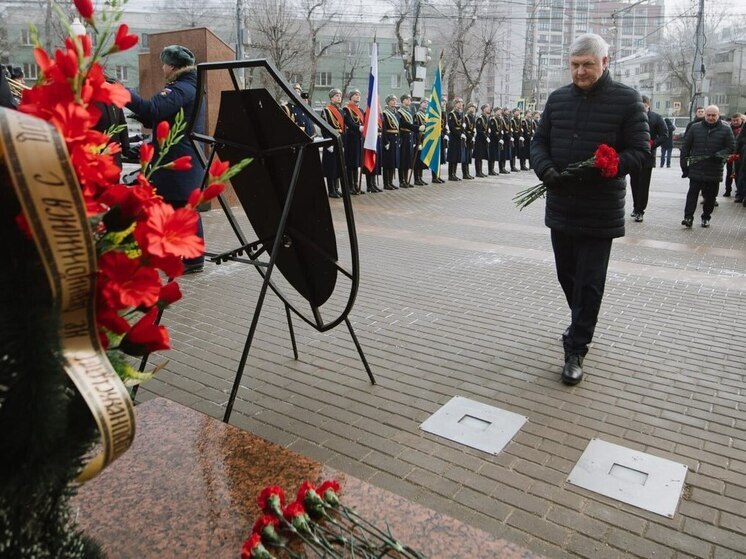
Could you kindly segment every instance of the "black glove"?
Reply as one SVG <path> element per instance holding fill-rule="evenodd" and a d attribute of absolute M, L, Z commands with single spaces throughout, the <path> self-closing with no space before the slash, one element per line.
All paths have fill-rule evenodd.
<path fill-rule="evenodd" d="M 600 178 L 600 171 L 595 167 L 584 167 L 577 163 L 573 163 L 568 166 L 562 174 L 569 180 L 572 181 L 580 182 L 592 180 L 596 180 Z"/>
<path fill-rule="evenodd" d="M 552 167 L 551 167 L 545 171 L 542 176 L 542 182 L 547 188 L 551 188 L 556 187 L 560 185 L 563 177 Z"/>

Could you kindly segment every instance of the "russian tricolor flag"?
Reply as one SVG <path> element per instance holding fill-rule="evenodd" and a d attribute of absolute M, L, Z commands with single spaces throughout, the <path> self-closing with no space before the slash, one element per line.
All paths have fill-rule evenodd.
<path fill-rule="evenodd" d="M 377 51 L 377 43 L 373 42 L 371 54 L 371 62 L 367 103 L 367 109 L 365 114 L 363 136 L 364 136 L 363 153 L 363 165 L 368 173 L 372 173 L 376 165 L 378 130 L 379 105 L 378 84 Z"/>

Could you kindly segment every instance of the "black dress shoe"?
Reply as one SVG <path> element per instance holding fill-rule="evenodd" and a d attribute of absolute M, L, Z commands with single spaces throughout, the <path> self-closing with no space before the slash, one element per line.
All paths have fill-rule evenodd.
<path fill-rule="evenodd" d="M 414 183 L 414 185 L 419 186 L 424 186 L 428 184 L 419 179 L 416 179 Z"/>
<path fill-rule="evenodd" d="M 329 192 L 329 197 L 332 198 L 340 198 L 342 194 L 336 191 L 331 191 L 333 192 Z"/>
<path fill-rule="evenodd" d="M 197 262 L 193 263 L 185 264 L 184 265 L 183 275 L 190 274 L 194 274 L 203 272 L 204 268 L 204 262 Z"/>
<path fill-rule="evenodd" d="M 466 180 L 472 180 L 476 177 L 474 177 L 468 174 L 464 175 L 463 174 L 463 179 Z"/>
<path fill-rule="evenodd" d="M 497 176 L 500 174 L 493 171 L 489 171 L 488 174 L 488 176 Z"/>
<path fill-rule="evenodd" d="M 693 224 L 693 218 L 691 217 L 685 217 L 684 220 L 682 220 L 681 224 L 686 227 L 689 228 L 691 228 Z"/>
<path fill-rule="evenodd" d="M 583 378 L 583 372 L 582 368 L 583 356 L 575 354 L 570 354 L 566 356 L 561 378 L 562 382 L 569 385 L 577 385 Z"/>
<path fill-rule="evenodd" d="M 488 176 L 483 173 L 479 172 L 481 173 L 477 173 L 476 176 L 478 178 L 485 178 Z"/>

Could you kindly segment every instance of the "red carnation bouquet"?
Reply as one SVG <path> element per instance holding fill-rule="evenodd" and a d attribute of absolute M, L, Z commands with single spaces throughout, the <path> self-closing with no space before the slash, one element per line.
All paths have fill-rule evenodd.
<path fill-rule="evenodd" d="M 336 559 L 350 558 L 371 559 L 392 556 L 404 559 L 425 559 L 420 553 L 397 541 L 389 529 L 382 529 L 374 525 L 339 500 L 340 484 L 335 480 L 327 480 L 317 487 L 307 480 L 300 486 L 295 501 L 286 505 L 285 495 L 281 487 L 271 486 L 264 488 L 256 499 L 262 514 L 255 523 L 241 550 L 241 559 L 274 559 L 278 557 L 287 557 L 291 559 L 304 559 L 309 556 Z"/>
<path fill-rule="evenodd" d="M 192 167 L 189 156 L 163 163 L 164 154 L 182 139 L 186 126 L 182 113 L 176 117 L 174 127 L 163 121 L 156 128 L 156 140 L 161 148 L 158 159 L 153 162 L 153 146 L 145 143 L 140 150 L 141 171 L 134 185 L 120 184 L 120 170 L 113 158 L 122 148 L 111 138 L 123 128 L 114 127 L 102 133 L 94 129 L 102 114 L 100 104 L 123 108 L 131 96 L 121 84 L 106 82 L 102 62 L 108 55 L 132 48 L 137 44 L 137 35 L 129 34 L 127 25 L 118 23 L 122 16 L 121 7 L 105 11 L 97 21 L 91 0 L 73 0 L 92 35 L 77 35 L 71 30 L 69 21 L 61 15 L 70 35 L 52 57 L 43 49 L 32 26 L 35 45 L 34 55 L 41 72 L 39 80 L 30 90 L 24 91 L 19 110 L 47 121 L 56 127 L 65 140 L 71 162 L 81 186 L 97 251 L 97 269 L 96 319 L 100 339 L 116 371 L 127 386 L 133 386 L 153 375 L 136 371 L 125 355 L 139 356 L 171 347 L 166 327 L 158 324 L 159 311 L 181 298 L 180 287 L 172 280 L 183 273 L 182 259 L 198 257 L 204 253 L 204 241 L 196 235 L 198 219 L 196 207 L 216 196 L 223 190 L 225 182 L 251 161 L 245 160 L 233 167 L 216 159 L 208 171 L 207 187 L 202 191 L 195 187 L 185 208 L 176 209 L 162 200 L 149 180 L 157 169 L 183 170 Z M 20 214 L 17 221 L 24 228 L 25 218 Z"/>
<path fill-rule="evenodd" d="M 571 176 L 570 169 L 595 168 L 599 170 L 602 178 L 615 178 L 618 174 L 619 156 L 616 150 L 612 147 L 602 143 L 596 150 L 591 158 L 581 162 L 571 164 L 566 171 L 561 172 L 559 176 L 566 177 Z M 513 199 L 514 202 L 521 211 L 536 200 L 545 196 L 548 187 L 543 182 L 519 192 Z"/>

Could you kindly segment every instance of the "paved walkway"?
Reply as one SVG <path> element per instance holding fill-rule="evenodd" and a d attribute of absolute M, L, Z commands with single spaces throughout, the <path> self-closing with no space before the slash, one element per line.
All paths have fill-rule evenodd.
<path fill-rule="evenodd" d="M 379 383 L 371 387 L 344 326 L 322 335 L 295 321 L 300 358 L 294 362 L 283 309 L 274 296 L 268 297 L 231 422 L 268 439 L 550 557 L 743 558 L 746 551 L 746 208 L 720 197 L 709 229 L 680 227 L 687 184 L 676 169 L 655 169 L 649 207 L 643 224 L 628 222 L 626 238 L 615 241 L 606 292 L 594 344 L 585 362 L 586 380 L 575 388 L 559 383 L 562 355 L 560 336 L 570 318 L 555 275 L 548 231 L 543 224 L 543 200 L 519 213 L 510 201 L 517 191 L 539 181 L 527 172 L 353 198 L 362 266 L 361 288 L 351 318 Z M 166 368 L 139 393 L 142 400 L 159 394 L 216 417 L 222 417 L 260 284 L 259 275 L 248 266 L 230 262 L 182 280 L 185 299 L 163 317 L 174 338 Z M 566 478 L 591 438 L 595 437 L 689 465 L 683 499 L 671 520 L 569 485 Z M 420 424 L 456 394 L 528 416 L 528 422 L 501 454 L 492 456 L 419 431 Z M 236 246 L 221 211 L 204 214 L 209 248 L 218 251 Z M 340 201 L 331 201 L 337 225 L 344 224 Z M 444 557 L 460 557 L 457 551 L 444 550 Z M 347 245 L 346 236 L 338 234 L 340 248 Z"/>

